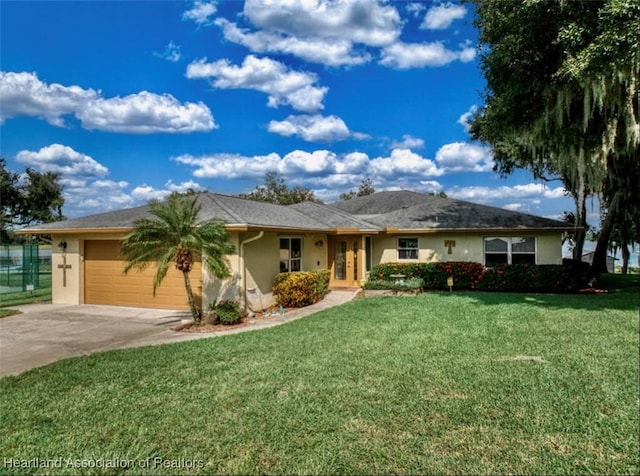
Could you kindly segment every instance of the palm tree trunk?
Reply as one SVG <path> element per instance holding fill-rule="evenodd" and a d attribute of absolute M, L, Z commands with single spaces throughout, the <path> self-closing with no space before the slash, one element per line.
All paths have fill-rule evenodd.
<path fill-rule="evenodd" d="M 189 276 L 189 272 L 183 272 L 184 281 L 189 303 L 191 313 L 194 321 L 199 323 L 201 318 L 200 313 L 196 306 L 195 300 L 190 282 Z"/>

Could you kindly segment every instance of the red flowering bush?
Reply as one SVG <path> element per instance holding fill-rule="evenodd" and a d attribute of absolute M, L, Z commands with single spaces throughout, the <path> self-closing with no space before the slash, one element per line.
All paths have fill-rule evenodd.
<path fill-rule="evenodd" d="M 453 277 L 453 285 L 455 289 L 509 292 L 548 292 L 557 293 L 574 292 L 586 285 L 589 276 L 586 268 L 574 266 L 522 264 L 510 265 L 499 265 L 486 269 L 482 264 L 474 262 L 439 262 L 435 263 L 385 263 L 372 267 L 370 278 L 377 281 L 394 281 L 392 275 L 403 275 L 407 278 L 421 278 L 424 282 L 424 289 L 448 289 L 447 279 Z"/>
<path fill-rule="evenodd" d="M 483 278 L 477 289 L 488 291 L 548 292 L 557 293 L 575 292 L 586 285 L 589 274 L 577 268 L 569 266 L 555 265 L 515 264 L 517 265 L 501 265 L 485 269 Z"/>

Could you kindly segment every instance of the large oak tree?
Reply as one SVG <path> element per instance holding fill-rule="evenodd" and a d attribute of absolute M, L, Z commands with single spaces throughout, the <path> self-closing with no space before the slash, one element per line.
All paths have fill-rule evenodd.
<path fill-rule="evenodd" d="M 484 96 L 485 103 L 472 120 L 471 135 L 493 146 L 498 171 L 509 174 L 514 168 L 528 168 L 538 177 L 558 177 L 576 200 L 577 226 L 585 226 L 585 200 L 588 195 L 598 193 L 608 205 L 594 259 L 594 272 L 604 272 L 609 234 L 622 215 L 628 215 L 630 204 L 639 201 L 637 184 L 633 178 L 638 177 L 640 133 L 639 123 L 640 3 L 621 0 L 565 1 L 518 1 L 472 0 L 476 7 L 476 25 L 480 31 L 481 65 L 487 84 Z M 581 251 L 580 239 L 577 249 Z"/>

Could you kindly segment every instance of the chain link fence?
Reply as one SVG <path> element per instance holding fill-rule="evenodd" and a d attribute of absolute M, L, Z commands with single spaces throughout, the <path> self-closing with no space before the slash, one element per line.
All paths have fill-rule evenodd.
<path fill-rule="evenodd" d="M 6 294 L 20 292 L 33 291 L 42 287 L 51 285 L 51 245 L 28 244 L 6 244 L 0 245 L 0 294 Z"/>

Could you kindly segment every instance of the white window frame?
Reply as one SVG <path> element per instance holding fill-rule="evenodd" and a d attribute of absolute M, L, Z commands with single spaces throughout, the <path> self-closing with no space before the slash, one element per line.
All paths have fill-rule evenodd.
<path fill-rule="evenodd" d="M 420 243 L 418 237 L 398 237 L 396 243 L 398 261 L 417 261 L 419 258 Z M 415 240 L 416 244 L 416 248 L 408 246 L 402 247 L 400 245 L 401 240 Z M 401 257 L 401 252 L 405 252 L 409 254 L 415 251 L 415 257 Z"/>
<path fill-rule="evenodd" d="M 279 236 L 279 254 L 280 272 L 289 272 L 302 271 L 303 246 L 304 242 L 303 238 L 299 236 Z M 298 240 L 300 243 L 299 252 L 299 256 L 293 256 L 292 245 L 292 240 Z M 288 240 L 288 248 L 282 248 L 282 240 Z M 282 256 L 282 251 L 286 249 L 289 255 L 285 257 Z M 298 269 L 294 269 L 293 263 L 298 263 Z M 286 263 L 286 269 L 283 270 L 282 263 Z"/>
<path fill-rule="evenodd" d="M 507 263 L 504 264 L 513 264 L 513 255 L 533 255 L 533 264 L 537 264 L 537 240 L 535 236 L 529 236 L 488 236 L 483 238 L 483 255 L 485 267 L 487 264 L 487 255 L 492 255 L 490 254 L 499 255 L 504 254 L 504 252 L 497 252 L 487 251 L 486 244 L 488 240 L 497 239 L 505 240 L 507 243 Z M 515 252 L 513 250 L 513 241 L 518 239 L 534 239 L 534 251 L 526 252 L 519 251 Z"/>

